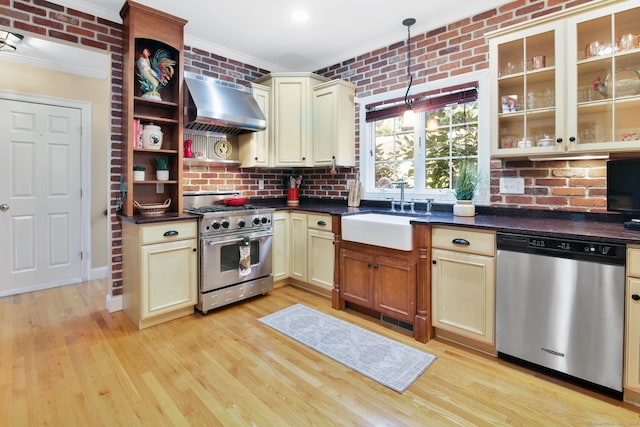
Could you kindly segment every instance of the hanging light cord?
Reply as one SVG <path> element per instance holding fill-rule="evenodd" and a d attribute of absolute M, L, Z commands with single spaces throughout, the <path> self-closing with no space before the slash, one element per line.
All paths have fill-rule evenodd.
<path fill-rule="evenodd" d="M 409 79 L 409 83 L 405 95 L 405 103 L 409 110 L 412 102 L 408 100 L 408 94 L 412 84 L 412 76 L 410 68 L 411 62 L 410 34 L 410 27 L 417 21 L 413 18 L 407 18 L 401 23 L 407 27 L 407 70 Z"/>

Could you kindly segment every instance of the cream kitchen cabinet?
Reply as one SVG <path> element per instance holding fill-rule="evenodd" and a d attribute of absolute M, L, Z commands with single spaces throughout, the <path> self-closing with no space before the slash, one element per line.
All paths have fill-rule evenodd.
<path fill-rule="evenodd" d="M 355 85 L 341 80 L 334 80 L 313 87 L 313 158 L 315 166 L 355 166 Z"/>
<path fill-rule="evenodd" d="M 290 241 L 291 249 L 290 257 L 291 267 L 291 278 L 296 279 L 302 282 L 307 282 L 307 217 L 306 213 L 294 211 L 290 213 L 291 243 Z"/>
<path fill-rule="evenodd" d="M 171 221 L 156 223 L 139 224 L 125 220 L 123 224 L 123 287 L 124 291 L 123 300 L 124 311 L 135 324 L 140 329 L 193 313 L 197 300 L 198 272 L 197 267 L 198 259 L 197 220 Z"/>
<path fill-rule="evenodd" d="M 583 6 L 504 29 L 489 35 L 491 87 L 491 114 L 494 119 L 492 128 L 491 145 L 492 156 L 502 158 L 522 157 L 539 158 L 566 155 L 592 154 L 638 150 L 640 146 L 640 131 L 635 112 L 640 106 L 640 50 L 635 36 L 640 15 L 640 0 L 622 2 L 590 2 Z"/>
<path fill-rule="evenodd" d="M 495 353 L 495 253 L 496 249 L 495 232 L 455 227 L 432 227 L 432 266 L 431 270 L 432 310 L 432 324 L 436 329 L 436 335 L 490 353 Z"/>
<path fill-rule="evenodd" d="M 275 211 L 273 217 L 273 233 L 272 256 L 272 261 L 273 265 L 272 269 L 273 279 L 275 283 L 286 279 L 290 277 L 290 256 L 290 224 L 288 211 Z"/>
<path fill-rule="evenodd" d="M 332 229 L 332 215 L 297 211 L 276 211 L 274 218 L 274 224 L 273 267 L 274 281 L 282 281 L 286 279 L 293 284 L 326 296 L 330 296 L 333 286 L 334 267 L 335 263 L 334 236 Z"/>
<path fill-rule="evenodd" d="M 625 340 L 624 381 L 623 385 L 624 391 L 624 400 L 632 403 L 636 405 L 640 405 L 640 245 L 628 245 L 627 250 L 627 268 L 625 328 Z"/>
<path fill-rule="evenodd" d="M 267 123 L 267 128 L 263 131 L 246 133 L 239 135 L 238 140 L 239 149 L 238 157 L 241 163 L 239 167 L 268 167 L 270 163 L 271 126 L 270 125 L 270 106 L 271 90 L 269 87 L 253 83 L 252 86 L 253 96 L 265 116 Z"/>
<path fill-rule="evenodd" d="M 312 88 L 317 85 L 329 81 L 325 78 L 311 73 L 272 73 L 255 81 L 258 83 L 271 88 L 270 121 L 273 155 L 272 166 L 283 167 L 296 167 L 313 166 L 313 152 L 312 141 L 313 135 L 312 94 Z"/>

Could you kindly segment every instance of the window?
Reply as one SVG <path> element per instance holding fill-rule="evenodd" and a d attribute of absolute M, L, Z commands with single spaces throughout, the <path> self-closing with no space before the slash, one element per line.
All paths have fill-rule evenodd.
<path fill-rule="evenodd" d="M 481 174 L 481 186 L 474 199 L 478 204 L 488 203 L 488 179 L 482 177 L 488 175 L 489 155 L 488 126 L 484 125 L 481 112 L 489 110 L 483 107 L 488 97 L 488 88 L 481 79 L 447 85 L 444 80 L 440 89 L 429 88 L 429 94 L 417 96 L 411 108 L 416 111 L 414 123 L 406 123 L 402 115 L 406 108 L 402 99 L 393 101 L 393 94 L 362 103 L 370 107 L 365 115 L 361 131 L 361 162 L 366 199 L 382 199 L 397 198 L 398 191 L 393 183 L 403 180 L 405 184 L 406 198 L 418 201 L 433 197 L 438 202 L 454 202 L 453 185 L 460 163 L 469 161 L 476 164 Z M 482 97 L 481 85 L 486 95 Z"/>

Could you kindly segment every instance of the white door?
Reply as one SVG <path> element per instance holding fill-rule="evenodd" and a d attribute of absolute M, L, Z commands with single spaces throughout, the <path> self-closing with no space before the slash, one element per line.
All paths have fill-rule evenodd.
<path fill-rule="evenodd" d="M 0 296 L 13 294 L 82 281 L 81 176 L 81 109 L 4 99 L 0 99 L 0 157 L 0 254 Z"/>

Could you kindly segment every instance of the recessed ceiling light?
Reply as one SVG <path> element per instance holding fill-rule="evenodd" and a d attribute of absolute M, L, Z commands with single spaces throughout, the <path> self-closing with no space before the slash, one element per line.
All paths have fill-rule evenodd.
<path fill-rule="evenodd" d="M 290 15 L 291 19 L 297 22 L 302 22 L 308 20 L 310 16 L 309 15 L 306 11 L 302 10 L 296 10 Z"/>

